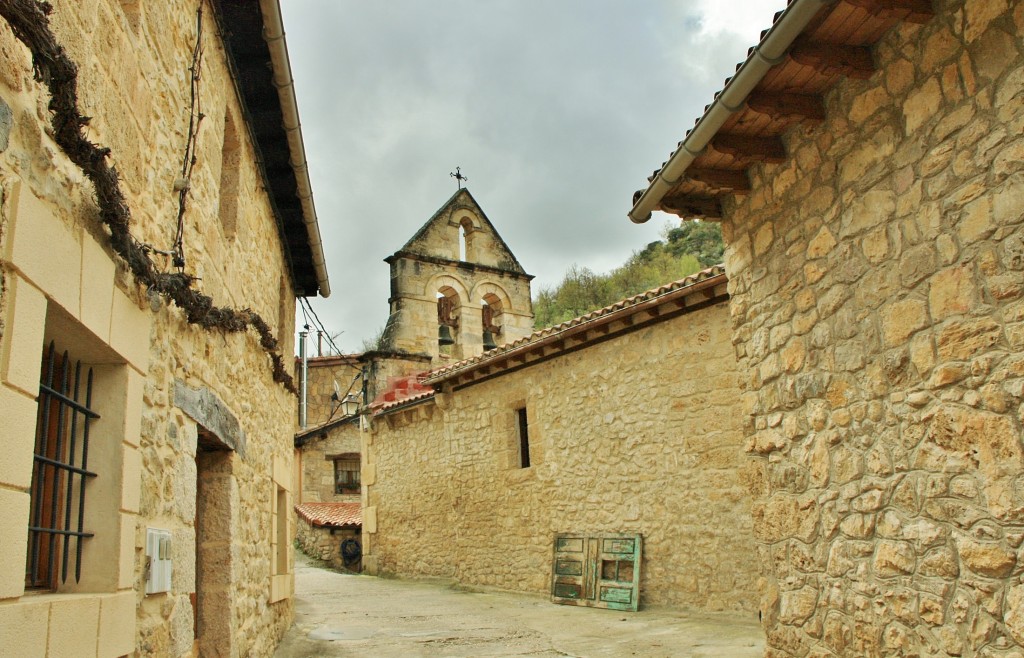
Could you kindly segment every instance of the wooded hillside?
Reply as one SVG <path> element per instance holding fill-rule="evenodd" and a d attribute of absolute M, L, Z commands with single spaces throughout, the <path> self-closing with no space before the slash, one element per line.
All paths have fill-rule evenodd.
<path fill-rule="evenodd" d="M 535 327 L 539 329 L 560 323 L 652 288 L 674 281 L 721 262 L 723 249 L 720 227 L 717 223 L 691 221 L 666 231 L 664 239 L 652 242 L 642 250 L 636 252 L 621 266 L 606 274 L 600 274 L 574 264 L 568 270 L 561 283 L 552 288 L 541 288 L 534 299 Z"/>

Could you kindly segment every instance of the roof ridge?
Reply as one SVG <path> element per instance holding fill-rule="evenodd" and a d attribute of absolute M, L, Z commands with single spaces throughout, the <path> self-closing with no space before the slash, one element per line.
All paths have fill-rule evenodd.
<path fill-rule="evenodd" d="M 704 269 L 678 280 L 656 287 L 617 301 L 611 304 L 558 324 L 538 330 L 527 336 L 472 357 L 422 373 L 421 382 L 475 364 L 529 344 L 536 341 L 598 319 L 610 314 L 689 286 L 714 276 L 725 274 L 725 268 L 722 263 Z"/>

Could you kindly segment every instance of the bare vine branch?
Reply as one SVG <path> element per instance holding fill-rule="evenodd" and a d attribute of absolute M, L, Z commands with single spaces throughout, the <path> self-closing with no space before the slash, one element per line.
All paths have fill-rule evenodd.
<path fill-rule="evenodd" d="M 50 3 L 33 0 L 0 0 L 0 14 L 9 24 L 14 34 L 31 52 L 35 79 L 46 85 L 50 94 L 49 110 L 56 143 L 67 156 L 93 182 L 102 221 L 111 231 L 111 247 L 127 264 L 138 282 L 171 301 L 184 311 L 188 322 L 208 330 L 217 329 L 230 333 L 244 332 L 251 327 L 259 335 L 261 347 L 270 355 L 274 382 L 280 383 L 293 394 L 297 391 L 278 350 L 278 342 L 265 320 L 253 310 L 214 306 L 212 298 L 193 288 L 194 277 L 183 273 L 161 273 L 149 257 L 147 249 L 130 234 L 131 212 L 120 185 L 117 169 L 108 163 L 109 149 L 92 143 L 83 135 L 82 128 L 89 122 L 78 110 L 77 80 L 78 70 L 50 29 L 48 15 L 53 11 Z"/>

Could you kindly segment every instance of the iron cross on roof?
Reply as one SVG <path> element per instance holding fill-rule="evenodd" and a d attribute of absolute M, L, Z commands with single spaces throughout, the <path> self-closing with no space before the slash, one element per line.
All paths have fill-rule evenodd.
<path fill-rule="evenodd" d="M 468 181 L 468 177 L 461 174 L 460 167 L 456 166 L 456 172 L 455 172 L 449 175 L 457 180 L 459 189 L 462 189 L 462 184 L 464 181 Z"/>

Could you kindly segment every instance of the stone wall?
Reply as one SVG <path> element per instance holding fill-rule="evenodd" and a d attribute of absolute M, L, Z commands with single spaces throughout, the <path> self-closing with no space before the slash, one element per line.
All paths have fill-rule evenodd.
<path fill-rule="evenodd" d="M 360 568 L 357 560 L 353 563 L 346 565 L 341 553 L 341 543 L 349 539 L 360 540 L 360 529 L 356 527 L 332 528 L 314 526 L 300 517 L 297 522 L 296 541 L 299 549 L 308 556 L 328 563 L 332 568 L 348 570 L 358 572 Z"/>
<path fill-rule="evenodd" d="M 533 316 L 530 286 L 531 276 L 526 274 L 468 190 L 458 192 L 395 254 L 385 259 L 391 266 L 390 314 L 385 337 L 388 348 L 413 354 L 426 354 L 435 358 L 435 367 L 483 353 L 482 305 L 486 300 L 501 311 L 493 318 L 501 330 L 494 338 L 497 345 L 510 343 L 533 333 Z M 451 331 L 455 344 L 439 350 L 437 294 L 442 293 L 457 300 L 454 316 L 458 325 Z M 460 261 L 460 232 L 468 228 L 464 258 Z"/>
<path fill-rule="evenodd" d="M 355 454 L 357 460 L 361 450 L 361 433 L 359 429 L 359 421 L 356 420 L 331 429 L 325 436 L 313 438 L 301 447 L 301 462 L 302 466 L 300 496 L 299 502 L 361 502 L 360 493 L 344 494 L 335 494 L 334 467 L 333 456 L 345 454 Z"/>
<path fill-rule="evenodd" d="M 732 302 L 734 340 L 743 378 L 748 450 L 759 459 L 753 524 L 764 581 L 762 608 L 771 656 L 886 655 L 1019 656 L 1024 650 L 1024 457 L 1020 422 L 1024 399 L 1024 138 L 1023 3 L 939 0 L 935 19 L 922 26 L 903 25 L 883 39 L 874 53 L 880 72 L 867 81 L 844 81 L 827 96 L 828 120 L 787 135 L 788 163 L 764 166 L 754 176 L 752 193 L 732 207 L 723 225 Z"/>
<path fill-rule="evenodd" d="M 315 357 L 307 359 L 307 427 L 316 427 L 341 416 L 341 412 L 332 396 L 334 392 L 334 385 L 336 381 L 340 389 L 340 396 L 344 397 L 352 383 L 351 393 L 362 395 L 362 381 L 357 378 L 362 368 L 357 355 L 334 356 Z M 298 383 L 301 378 L 301 360 L 295 359 L 295 379 Z"/>
<path fill-rule="evenodd" d="M 364 460 L 364 566 L 368 571 L 398 576 L 451 578 L 461 583 L 540 593 L 550 592 L 553 534 L 560 532 L 597 533 L 641 533 L 645 539 L 640 602 L 751 612 L 755 609 L 756 573 L 749 503 L 750 464 L 742 452 L 742 421 L 737 410 L 737 369 L 728 336 L 728 309 L 719 304 L 511 372 L 408 408 L 375 417 Z M 520 469 L 515 410 L 525 405 L 528 413 L 531 467 Z"/>
<path fill-rule="evenodd" d="M 102 655 L 192 655 L 194 614 L 190 599 L 199 581 L 204 655 L 270 655 L 292 618 L 290 563 L 290 525 L 276 513 L 288 499 L 296 398 L 272 380 L 268 358 L 254 333 L 227 335 L 186 324 L 182 311 L 146 294 L 109 250 L 91 186 L 52 141 L 46 91 L 32 78 L 31 57 L 0 21 L 0 98 L 11 110 L 9 140 L 0 157 L 0 178 L 4 199 L 0 231 L 3 273 L 0 299 L 4 424 L 18 431 L 3 438 L 11 460 L 0 475 L 0 516 L 4 521 L 2 556 L 0 634 L 7 649 L 22 656 L 61 651 Z M 88 138 L 109 148 L 132 214 L 132 237 L 162 250 L 173 245 L 178 204 L 173 185 L 179 174 L 189 120 L 189 63 L 195 39 L 197 1 L 181 0 L 153 3 L 86 0 L 54 5 L 52 29 L 78 67 L 81 114 L 91 116 Z M 274 221 L 208 3 L 204 3 L 204 56 L 200 88 L 203 112 L 184 226 L 185 269 L 216 304 L 256 310 L 276 331 L 286 355 L 293 349 L 294 295 Z M 44 337 L 67 341 L 73 335 L 71 349 L 90 344 L 93 361 L 113 371 L 120 384 L 102 390 L 107 410 L 126 419 L 116 432 L 93 440 L 112 441 L 111 471 L 91 486 L 90 513 L 103 518 L 84 552 L 114 566 L 110 575 L 66 587 L 77 595 L 43 594 L 23 597 L 27 506 L 38 373 Z M 144 548 L 147 527 L 171 530 L 173 579 L 169 593 L 144 595 Z M 222 427 L 198 408 L 183 409 L 174 392 L 179 384 L 204 396 L 238 424 L 230 446 Z M 223 158 L 237 158 L 234 185 L 224 195 Z M 235 202 L 235 220 L 226 223 L 220 205 Z M 237 152 L 224 155 L 231 130 L 239 141 Z M 160 266 L 171 270 L 170 262 L 154 254 Z M 196 510 L 210 512 L 200 526 Z"/>

